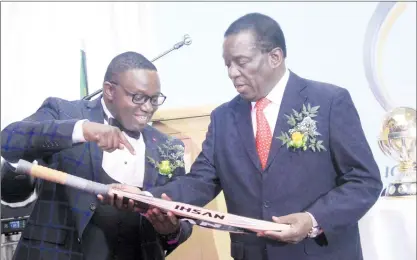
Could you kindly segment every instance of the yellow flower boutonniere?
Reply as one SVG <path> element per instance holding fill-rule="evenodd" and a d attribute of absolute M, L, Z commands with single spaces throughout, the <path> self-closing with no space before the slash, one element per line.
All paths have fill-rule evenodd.
<path fill-rule="evenodd" d="M 168 175 L 172 173 L 172 170 L 171 165 L 169 160 L 165 160 L 160 162 L 158 168 L 159 168 L 159 172 L 164 175 Z"/>
<path fill-rule="evenodd" d="M 296 147 L 297 148 L 303 147 L 305 146 L 306 136 L 303 134 L 297 131 L 292 133 L 291 138 L 292 146 Z"/>
<path fill-rule="evenodd" d="M 148 157 L 149 162 L 154 165 L 154 167 L 158 169 L 160 175 L 166 176 L 171 179 L 174 171 L 179 167 L 184 167 L 184 163 L 183 159 L 184 155 L 184 146 L 177 144 L 173 144 L 173 138 L 168 138 L 167 142 L 158 147 L 159 153 L 162 160 L 158 162 L 154 158 Z"/>
<path fill-rule="evenodd" d="M 288 124 L 293 127 L 286 133 L 282 132 L 278 139 L 282 140 L 282 145 L 286 145 L 288 149 L 289 148 L 307 150 L 309 147 L 313 152 L 318 151 L 327 150 L 323 145 L 323 141 L 316 138 L 321 135 L 317 130 L 316 121 L 312 118 L 316 117 L 320 106 L 316 106 L 312 107 L 308 103 L 307 107 L 303 104 L 303 109 L 299 112 L 293 109 L 293 114 L 289 115 L 285 115 L 288 119 Z"/>

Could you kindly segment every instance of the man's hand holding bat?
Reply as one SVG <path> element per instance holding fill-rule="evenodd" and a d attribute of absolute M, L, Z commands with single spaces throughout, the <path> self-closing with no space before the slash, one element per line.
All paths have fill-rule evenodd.
<path fill-rule="evenodd" d="M 98 199 L 103 203 L 108 204 L 114 206 L 120 210 L 126 210 L 131 211 L 138 212 L 145 216 L 151 223 L 155 229 L 158 233 L 163 235 L 170 234 L 174 233 L 178 231 L 180 227 L 180 222 L 177 218 L 173 213 L 169 211 L 165 214 L 159 209 L 154 207 L 150 207 L 146 210 L 136 205 L 132 199 L 127 200 L 111 191 L 114 189 L 136 194 L 140 194 L 142 191 L 138 188 L 132 186 L 121 184 L 111 184 L 112 189 L 110 191 L 106 196 L 101 195 L 97 195 Z M 161 198 L 165 200 L 171 201 L 171 198 L 164 193 Z"/>
<path fill-rule="evenodd" d="M 110 191 L 107 197 L 105 199 L 102 195 L 98 195 L 99 200 L 105 203 L 112 205 L 121 210 L 128 210 L 142 213 L 152 224 L 157 232 L 161 234 L 171 234 L 177 232 L 180 226 L 178 218 L 170 210 L 166 213 L 155 207 L 150 206 L 148 209 L 143 209 L 136 205 L 132 199 L 127 200 L 127 199 L 117 195 Z M 311 219 L 307 213 L 297 213 L 279 217 L 273 217 L 273 221 L 277 223 L 290 225 L 290 229 L 279 232 L 273 231 L 267 231 L 257 232 L 257 237 L 263 237 L 288 243 L 295 244 L 303 240 L 307 235 L 312 226 Z M 131 193 L 140 194 L 142 191 L 138 188 L 122 184 L 111 184 L 112 189 L 120 190 Z M 171 198 L 165 194 L 162 194 L 162 199 L 171 201 Z"/>

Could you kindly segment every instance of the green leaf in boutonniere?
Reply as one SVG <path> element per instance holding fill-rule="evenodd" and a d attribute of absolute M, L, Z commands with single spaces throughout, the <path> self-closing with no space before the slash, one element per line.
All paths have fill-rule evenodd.
<path fill-rule="evenodd" d="M 281 135 L 277 138 L 280 139 L 283 143 L 283 145 L 287 145 L 287 149 L 290 146 L 291 140 L 287 133 L 285 133 L 281 132 Z"/>
<path fill-rule="evenodd" d="M 292 114 L 291 116 L 285 115 L 288 119 L 287 123 L 291 125 L 291 126 L 295 126 L 297 122 L 296 121 L 296 120 L 293 116 Z"/>
<path fill-rule="evenodd" d="M 319 152 L 322 150 L 325 150 L 326 152 L 326 148 L 322 145 L 322 142 L 324 141 L 320 140 L 316 143 L 316 147 Z"/>

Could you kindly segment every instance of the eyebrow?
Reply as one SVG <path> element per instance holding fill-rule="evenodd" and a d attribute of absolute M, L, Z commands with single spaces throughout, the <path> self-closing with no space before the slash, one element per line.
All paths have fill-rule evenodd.
<path fill-rule="evenodd" d="M 138 90 L 135 92 L 131 92 L 127 90 L 122 87 L 123 89 L 123 90 L 132 95 L 140 95 L 151 96 L 149 97 L 155 96 L 161 94 L 163 93 L 159 91 L 153 94 L 154 95 L 149 95 L 144 92 L 145 91 Z"/>
<path fill-rule="evenodd" d="M 132 92 L 126 89 L 118 83 L 117 83 L 113 81 L 109 81 L 111 84 L 119 86 L 122 90 L 131 95 L 136 95 L 140 94 L 148 96 L 150 96 L 145 93 L 145 92 L 141 90 L 137 90 L 134 92 Z M 152 96 L 158 95 L 159 94 L 163 94 L 161 93 L 163 92 L 159 91 L 157 92 L 153 95 Z"/>

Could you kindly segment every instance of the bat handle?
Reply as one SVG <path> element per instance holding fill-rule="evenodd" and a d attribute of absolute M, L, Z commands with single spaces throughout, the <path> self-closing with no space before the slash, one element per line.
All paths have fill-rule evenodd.
<path fill-rule="evenodd" d="M 16 171 L 18 173 L 23 173 L 34 177 L 68 186 L 91 193 L 96 194 L 107 194 L 109 190 L 109 186 L 107 185 L 95 182 L 72 175 L 68 174 L 64 172 L 52 169 L 42 166 L 34 164 L 24 160 L 19 160 L 17 164 Z"/>

